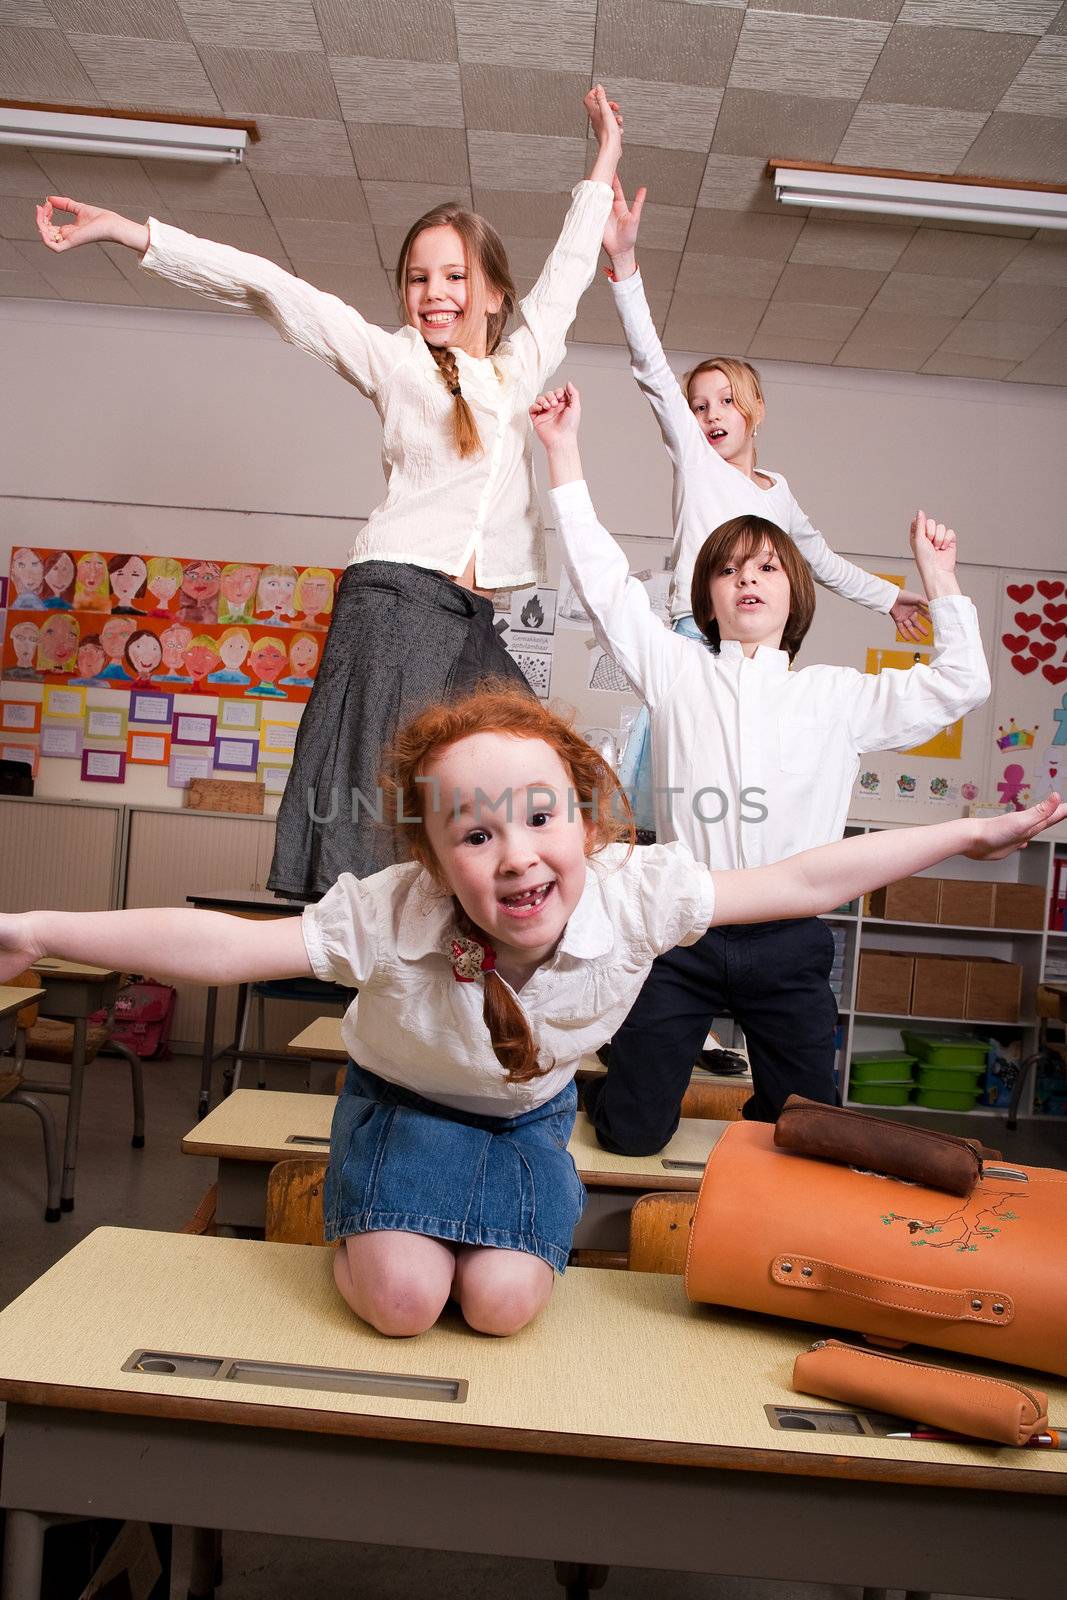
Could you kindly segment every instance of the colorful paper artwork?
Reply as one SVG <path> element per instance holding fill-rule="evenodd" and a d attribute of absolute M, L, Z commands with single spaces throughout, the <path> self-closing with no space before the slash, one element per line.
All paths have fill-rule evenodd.
<path fill-rule="evenodd" d="M 258 762 L 259 738 L 241 738 L 231 735 L 216 736 L 215 745 L 215 769 L 219 771 L 236 772 L 255 772 Z"/>
<path fill-rule="evenodd" d="M 83 749 L 82 755 L 81 776 L 83 782 L 103 782 L 120 784 L 125 781 L 126 751 L 113 750 Z"/>
<path fill-rule="evenodd" d="M 907 748 L 906 754 L 929 757 L 940 760 L 957 760 L 961 758 L 963 745 L 963 720 L 960 719 L 918 746 Z M 876 674 L 885 669 L 897 669 L 908 670 L 917 663 L 930 661 L 929 653 L 913 647 L 906 649 L 868 648 L 866 655 L 865 673 Z"/>
<path fill-rule="evenodd" d="M 1037 673 L 1047 682 L 1055 687 L 1067 682 L 1067 584 L 1062 578 L 1048 577 L 1043 579 L 1011 582 L 1006 585 L 1005 626 L 1000 636 L 1000 643 L 1009 656 L 1012 669 L 1024 678 Z"/>

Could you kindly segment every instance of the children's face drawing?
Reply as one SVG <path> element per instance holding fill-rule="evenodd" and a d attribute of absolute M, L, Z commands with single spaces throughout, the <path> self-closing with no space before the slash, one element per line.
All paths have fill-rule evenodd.
<path fill-rule="evenodd" d="M 106 573 L 106 564 L 100 554 L 95 552 L 90 552 L 81 556 L 77 563 L 77 578 L 82 587 L 87 591 L 96 591 L 101 585 Z"/>
<path fill-rule="evenodd" d="M 482 732 L 459 741 L 436 756 L 425 775 L 438 780 L 439 790 L 427 784 L 427 837 L 440 872 L 474 923 L 488 935 L 500 955 L 528 969 L 547 958 L 558 942 L 585 887 L 587 835 L 581 812 L 570 803 L 574 783 L 555 750 L 543 741 Z"/>
<path fill-rule="evenodd" d="M 249 658 L 249 666 L 261 682 L 274 684 L 285 669 L 287 659 L 285 652 L 269 642 L 255 648 Z"/>
<path fill-rule="evenodd" d="M 182 626 L 173 626 L 163 630 L 160 636 L 163 662 L 170 671 L 177 672 L 183 667 L 185 652 L 193 637 L 191 630 Z"/>
<path fill-rule="evenodd" d="M 313 576 L 304 576 L 301 586 L 302 609 L 306 615 L 313 616 L 327 609 L 332 591 L 332 584 L 329 578 Z"/>
<path fill-rule="evenodd" d="M 158 639 L 149 634 L 134 641 L 129 647 L 128 654 L 130 662 L 140 676 L 145 677 L 150 675 L 159 665 L 162 658 L 162 648 Z"/>
<path fill-rule="evenodd" d="M 11 564 L 11 576 L 17 593 L 38 593 L 43 583 L 43 563 L 34 550 L 25 547 L 14 551 Z"/>
<path fill-rule="evenodd" d="M 220 569 L 212 562 L 194 562 L 189 563 L 185 569 L 182 586 L 186 594 L 200 602 L 207 600 L 218 593 L 220 582 Z"/>
<path fill-rule="evenodd" d="M 296 583 L 295 577 L 284 574 L 265 574 L 260 578 L 256 610 L 263 611 L 292 612 L 292 601 Z"/>
<path fill-rule="evenodd" d="M 42 658 L 47 657 L 58 665 L 64 663 L 75 654 L 78 641 L 78 632 L 69 616 L 60 613 L 50 618 L 41 628 L 40 647 Z"/>
<path fill-rule="evenodd" d="M 134 555 L 120 568 L 111 573 L 111 587 L 116 600 L 124 606 L 129 605 L 141 589 L 145 581 L 147 572 L 146 563 L 138 556 Z"/>
<path fill-rule="evenodd" d="M 233 670 L 238 669 L 245 660 L 249 652 L 251 641 L 247 634 L 237 633 L 221 640 L 219 644 L 219 653 L 226 668 Z"/>
<path fill-rule="evenodd" d="M 691 381 L 688 395 L 690 407 L 709 443 L 724 460 L 732 462 L 746 449 L 751 440 L 752 425 L 735 404 L 732 385 L 726 375 L 717 369 L 711 369 L 697 374 Z"/>
<path fill-rule="evenodd" d="M 84 643 L 79 648 L 77 658 L 78 672 L 81 677 L 94 677 L 102 670 L 106 663 L 107 657 L 101 646 L 96 643 Z"/>
<path fill-rule="evenodd" d="M 748 559 L 732 561 L 710 580 L 709 593 L 713 613 L 723 640 L 732 640 L 751 645 L 761 644 L 778 646 L 789 615 L 791 592 L 788 578 L 773 547 L 768 543 Z"/>
<path fill-rule="evenodd" d="M 179 586 L 178 580 L 169 574 L 163 573 L 158 573 L 148 578 L 147 584 L 148 592 L 161 604 L 166 604 L 174 596 Z"/>
<path fill-rule="evenodd" d="M 202 678 L 219 667 L 219 653 L 214 645 L 198 644 L 191 644 L 185 652 L 184 659 L 186 670 L 195 678 Z"/>
<path fill-rule="evenodd" d="M 318 659 L 318 648 L 315 641 L 305 636 L 301 636 L 294 640 L 290 647 L 289 655 L 292 672 L 296 675 L 307 676 Z"/>
<path fill-rule="evenodd" d="M 124 654 L 126 642 L 136 629 L 136 622 L 131 618 L 109 618 L 100 630 L 101 643 L 108 656 L 113 660 L 121 660 Z"/>
<path fill-rule="evenodd" d="M 75 573 L 74 564 L 68 552 L 61 552 L 43 574 L 45 585 L 55 594 L 60 594 L 67 590 L 74 581 Z"/>
<path fill-rule="evenodd" d="M 232 609 L 243 607 L 253 592 L 258 575 L 258 569 L 251 566 L 239 566 L 233 570 L 222 574 L 220 579 L 222 593 L 228 605 Z"/>
<path fill-rule="evenodd" d="M 20 623 L 11 630 L 11 640 L 16 656 L 17 665 L 21 667 L 33 667 L 39 640 L 39 631 L 34 623 Z"/>

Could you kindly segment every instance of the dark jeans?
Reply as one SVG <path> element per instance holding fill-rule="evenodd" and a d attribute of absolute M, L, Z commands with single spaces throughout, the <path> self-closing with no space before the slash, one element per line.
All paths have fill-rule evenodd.
<path fill-rule="evenodd" d="M 816 918 L 745 925 L 714 926 L 693 946 L 675 948 L 655 961 L 636 1002 L 612 1041 L 609 1074 L 587 1085 L 584 1102 L 602 1146 L 622 1154 L 647 1155 L 662 1149 L 678 1127 L 681 1102 L 713 1018 L 729 1013 L 744 1029 L 752 1069 L 753 1094 L 742 1109 L 744 1118 L 773 1123 L 789 1094 L 796 1093 L 824 1103 L 840 1104 L 833 1076 L 837 1003 L 827 981 L 835 955 L 832 935 L 826 924 Z"/>

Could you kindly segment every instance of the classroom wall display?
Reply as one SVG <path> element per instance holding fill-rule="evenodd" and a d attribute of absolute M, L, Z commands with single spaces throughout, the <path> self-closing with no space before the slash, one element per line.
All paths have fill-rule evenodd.
<path fill-rule="evenodd" d="M 993 772 L 982 799 L 987 803 L 1023 807 L 1062 789 L 1067 768 L 1067 580 L 1063 575 L 1028 573 L 1003 573 L 995 639 L 989 642 L 995 668 L 990 753 Z"/>
<path fill-rule="evenodd" d="M 82 726 L 63 720 L 43 718 L 41 723 L 39 749 L 42 757 L 80 760 L 84 746 L 84 730 Z"/>
<path fill-rule="evenodd" d="M 15 545 L 11 558 L 0 670 L 4 681 L 110 687 L 128 690 L 217 695 L 221 698 L 263 698 L 304 703 L 313 685 L 342 569 L 293 566 Z"/>

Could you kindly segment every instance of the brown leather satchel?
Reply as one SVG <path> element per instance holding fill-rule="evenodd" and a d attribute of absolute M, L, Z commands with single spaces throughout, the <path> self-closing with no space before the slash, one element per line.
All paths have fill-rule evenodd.
<path fill-rule="evenodd" d="M 968 1196 L 981 1176 L 983 1156 L 997 1156 L 977 1142 L 938 1131 L 816 1102 L 797 1095 L 789 1096 L 775 1126 L 774 1144 L 801 1154 L 887 1174 L 963 1196 Z"/>
<path fill-rule="evenodd" d="M 728 1126 L 708 1160 L 695 1211 L 684 1277 L 689 1298 L 862 1332 L 876 1342 L 928 1344 L 1067 1375 L 1067 1171 L 987 1163 L 969 1198 L 950 1197 L 938 1190 L 776 1149 L 771 1125 L 743 1121 Z"/>

